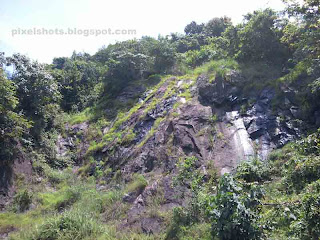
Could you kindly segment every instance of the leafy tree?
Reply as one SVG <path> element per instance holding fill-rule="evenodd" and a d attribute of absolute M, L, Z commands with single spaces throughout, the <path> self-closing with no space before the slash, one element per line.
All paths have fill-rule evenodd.
<path fill-rule="evenodd" d="M 13 82 L 7 79 L 2 68 L 0 68 L 0 161 L 8 162 L 12 161 L 17 150 L 17 146 L 20 139 L 27 130 L 31 127 L 31 123 L 25 119 L 25 117 L 20 113 L 16 113 L 16 108 L 19 103 L 18 99 L 16 96 L 16 88 Z"/>
<path fill-rule="evenodd" d="M 108 63 L 108 71 L 105 76 L 104 81 L 105 86 L 105 90 L 113 95 L 117 93 L 125 86 L 126 86 L 128 82 L 140 79 L 142 78 L 144 73 L 148 70 L 148 56 L 140 53 L 135 53 L 128 51 L 117 51 L 112 53 L 111 59 Z"/>
<path fill-rule="evenodd" d="M 32 61 L 24 55 L 15 54 L 11 57 L 7 58 L 7 63 L 15 68 L 14 69 L 12 77 L 12 81 L 17 85 L 17 96 L 19 99 L 18 109 L 24 112 L 26 116 L 34 122 L 34 127 L 31 129 L 34 136 L 38 137 L 43 129 L 50 129 L 53 125 L 53 123 L 61 96 L 56 82 L 49 72 L 45 68 L 45 66 L 36 62 Z M 55 109 L 55 112 L 51 111 Z"/>
<path fill-rule="evenodd" d="M 309 74 L 313 74 L 315 76 L 320 76 L 319 58 L 320 54 L 320 30 L 319 26 L 320 16 L 320 4 L 319 0 L 303 0 L 300 4 L 292 0 L 287 0 L 288 5 L 287 12 L 289 16 L 296 19 L 296 21 L 292 23 L 287 25 L 282 41 L 290 45 L 291 49 L 294 51 L 294 59 L 297 63 L 303 61 L 308 69 L 309 67 Z"/>
<path fill-rule="evenodd" d="M 153 67 L 153 73 L 159 74 L 160 73 L 169 73 L 170 71 L 173 67 L 175 63 L 176 59 L 176 55 L 175 48 L 170 44 L 168 40 L 164 38 L 161 38 L 157 41 L 156 41 L 149 51 L 149 55 L 153 58 L 154 58 Z"/>
<path fill-rule="evenodd" d="M 285 45 L 281 43 L 280 39 L 282 34 L 281 29 L 277 26 L 278 20 L 276 13 L 272 9 L 267 9 L 262 11 L 255 11 L 253 14 L 249 14 L 245 16 L 246 23 L 238 27 L 240 28 L 238 32 L 239 40 L 239 50 L 236 56 L 240 61 L 245 62 L 266 62 L 270 64 L 283 64 L 288 58 L 288 53 L 287 49 Z"/>
<path fill-rule="evenodd" d="M 213 60 L 217 60 L 222 59 L 227 57 L 227 52 L 224 50 L 227 43 L 225 38 L 220 37 L 218 38 L 211 38 L 209 42 L 211 43 L 200 47 L 200 50 L 195 50 L 189 51 L 184 54 L 185 56 L 187 65 L 191 66 L 192 67 L 198 66 L 206 62 Z"/>
<path fill-rule="evenodd" d="M 161 36 L 157 39 L 150 37 L 144 37 L 138 42 L 141 46 L 139 51 L 147 56 L 148 56 L 148 68 L 145 72 L 143 77 L 147 77 L 153 74 L 158 74 L 169 73 L 173 67 L 175 63 L 176 59 L 176 50 L 172 42 L 166 37 L 162 37 Z"/>
<path fill-rule="evenodd" d="M 228 41 L 228 44 L 225 50 L 228 52 L 229 56 L 234 57 L 237 52 L 238 54 L 240 44 L 239 33 L 239 28 L 235 26 L 230 26 L 223 32 L 222 37 Z"/>
<path fill-rule="evenodd" d="M 204 24 L 198 24 L 194 21 L 193 21 L 185 27 L 184 31 L 186 35 L 197 34 L 203 33 L 202 32 L 204 28 Z"/>
<path fill-rule="evenodd" d="M 89 59 L 85 59 L 81 56 L 74 56 L 70 58 L 56 58 L 53 60 L 53 64 L 51 73 L 59 84 L 62 97 L 61 105 L 63 109 L 67 111 L 74 110 L 78 111 L 82 110 L 86 107 L 93 104 L 97 99 L 99 97 L 101 84 L 102 82 L 101 78 L 105 71 L 106 71 L 106 67 L 102 66 L 100 63 L 94 62 Z"/>
<path fill-rule="evenodd" d="M 53 61 L 53 68 L 62 70 L 63 69 L 65 64 L 68 60 L 68 58 L 66 57 L 57 57 L 59 58 L 54 58 Z"/>
<path fill-rule="evenodd" d="M 155 39 L 150 37 L 144 37 L 140 40 L 130 40 L 110 45 L 106 48 L 100 50 L 92 57 L 108 67 L 108 71 L 103 75 L 104 91 L 107 95 L 113 96 L 116 94 L 130 82 L 146 78 L 152 74 L 167 73 L 172 69 L 176 59 L 176 51 L 174 46 L 168 38 L 159 37 L 159 39 Z"/>
<path fill-rule="evenodd" d="M 283 77 L 282 80 L 287 82 L 294 88 L 299 86 L 299 91 L 297 94 L 297 99 L 301 99 L 300 104 L 302 107 L 305 120 L 315 123 L 316 112 L 319 108 L 320 92 L 320 66 L 319 62 L 320 56 L 320 30 L 319 25 L 320 19 L 319 0 L 305 0 L 297 2 L 298 1 L 287 0 L 289 1 L 285 1 L 288 5 L 286 12 L 289 16 L 291 21 L 286 26 L 283 31 L 283 35 L 281 41 L 289 46 L 290 50 L 293 54 L 291 59 L 289 59 L 290 67 L 288 70 L 288 74 Z"/>
<path fill-rule="evenodd" d="M 225 17 L 218 18 L 214 18 L 209 21 L 204 27 L 204 33 L 209 37 L 219 37 L 228 27 L 232 25 L 231 20 L 231 19 L 225 16 Z"/>
<path fill-rule="evenodd" d="M 181 38 L 174 43 L 175 47 L 176 45 L 177 52 L 182 53 L 192 50 L 199 50 L 200 48 L 200 44 L 198 40 L 197 35 L 193 35 L 189 36 L 189 35 L 182 38 Z"/>

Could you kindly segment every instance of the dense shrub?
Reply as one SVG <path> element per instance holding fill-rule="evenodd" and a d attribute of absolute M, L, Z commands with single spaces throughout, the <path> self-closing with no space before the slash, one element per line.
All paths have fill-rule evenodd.
<path fill-rule="evenodd" d="M 291 223 L 290 229 L 290 233 L 303 240 L 308 240 L 310 239 L 315 240 L 320 238 L 320 225 L 319 221 L 320 215 L 320 181 L 318 180 L 308 185 L 304 191 L 300 195 L 301 200 L 299 206 L 298 210 L 299 214 L 296 220 Z"/>
<path fill-rule="evenodd" d="M 166 237 L 165 239 L 169 240 L 174 239 L 178 239 L 178 235 L 180 231 L 181 226 L 185 226 L 190 224 L 190 219 L 188 216 L 188 215 L 184 209 L 180 207 L 177 207 L 173 209 L 173 215 L 171 223 L 167 231 Z"/>
<path fill-rule="evenodd" d="M 237 59 L 243 62 L 253 62 L 258 61 L 266 62 L 270 64 L 282 64 L 287 61 L 288 55 L 288 51 L 286 45 L 282 44 L 280 40 L 282 34 L 280 25 L 277 22 L 277 17 L 275 12 L 270 9 L 266 9 L 262 11 L 256 11 L 252 14 L 245 15 L 247 22 L 239 27 L 238 35 L 239 41 L 239 50 L 236 55 Z"/>
<path fill-rule="evenodd" d="M 261 182 L 266 180 L 270 180 L 270 170 L 268 166 L 257 159 L 256 159 L 252 161 L 245 161 L 241 162 L 239 166 L 237 167 L 236 176 L 237 179 L 242 179 L 247 182 Z"/>
<path fill-rule="evenodd" d="M 25 189 L 20 191 L 15 194 L 13 202 L 14 210 L 17 212 L 23 212 L 29 209 L 30 206 L 32 202 L 32 197 L 31 193 L 27 190 Z"/>
<path fill-rule="evenodd" d="M 199 163 L 197 157 L 191 156 L 193 157 L 180 158 L 177 164 L 177 174 L 173 180 L 173 185 L 178 188 L 181 192 L 181 198 L 185 198 L 189 194 L 188 204 L 183 208 L 175 208 L 173 211 L 173 216 L 172 221 L 169 227 L 166 235 L 166 239 L 179 239 L 184 229 L 188 228 L 194 224 L 201 222 L 205 217 L 205 213 L 207 205 L 208 192 L 210 192 L 206 185 L 205 178 L 203 174 L 199 168 Z M 208 182 L 211 183 L 210 178 Z"/>
<path fill-rule="evenodd" d="M 222 43 L 218 41 L 220 39 L 213 40 L 212 38 L 211 43 L 212 44 L 201 46 L 199 50 L 192 50 L 185 53 L 184 55 L 186 63 L 189 66 L 194 67 L 199 66 L 204 63 L 212 60 L 216 60 L 224 58 L 227 54 L 226 53 L 221 46 L 218 46 Z M 220 40 L 225 40 L 221 38 Z"/>
<path fill-rule="evenodd" d="M 82 111 L 86 107 L 95 103 L 100 95 L 102 87 L 102 76 L 107 71 L 106 67 L 96 62 L 92 61 L 88 58 L 83 57 L 83 54 L 79 53 L 74 53 L 71 58 L 57 58 L 53 59 L 53 61 L 51 73 L 60 85 L 60 91 L 62 95 L 61 107 L 66 111 Z"/>
<path fill-rule="evenodd" d="M 238 240 L 257 239 L 261 239 L 262 232 L 261 231 L 261 227 L 259 223 L 259 209 L 256 207 L 259 206 L 262 195 L 261 189 L 252 185 L 249 192 L 249 194 L 242 188 L 240 184 L 235 181 L 231 176 L 227 174 L 221 177 L 218 188 L 217 195 L 212 197 L 209 204 L 208 213 L 212 222 L 212 237 L 218 236 L 217 237 L 222 240 L 229 240 L 233 239 Z"/>
<path fill-rule="evenodd" d="M 288 186 L 289 188 L 293 188 L 294 190 L 301 191 L 305 186 L 307 184 L 317 180 L 320 179 L 320 157 L 318 156 L 299 156 L 299 155 L 290 159 L 287 164 L 287 168 L 285 178 L 285 182 Z"/>
<path fill-rule="evenodd" d="M 307 137 L 299 141 L 297 145 L 298 148 L 300 153 L 306 155 L 306 154 L 310 154 L 319 155 L 320 153 L 320 129 L 317 129 L 319 130 L 315 133 L 311 134 Z"/>

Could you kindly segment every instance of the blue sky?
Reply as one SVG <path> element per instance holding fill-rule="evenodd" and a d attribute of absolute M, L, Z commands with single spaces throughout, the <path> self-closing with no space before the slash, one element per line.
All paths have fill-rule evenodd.
<path fill-rule="evenodd" d="M 166 35 L 172 32 L 183 32 L 184 26 L 193 20 L 199 23 L 206 22 L 214 17 L 227 16 L 231 17 L 234 23 L 240 23 L 243 15 L 257 9 L 269 7 L 280 11 L 284 7 L 281 0 L 201 0 L 194 1 L 170 0 L 155 1 L 147 0 L 119 0 L 115 1 L 99 0 L 29 0 L 1 0 L 0 11 L 0 51 L 4 51 L 8 55 L 19 52 L 27 55 L 31 58 L 43 62 L 50 63 L 54 57 L 65 56 L 70 56 L 74 50 L 87 52 L 93 54 L 102 46 L 114 42 L 147 35 L 155 37 L 159 34 Z M 75 36 L 49 35 L 18 35 L 12 36 L 12 30 L 23 29 L 43 28 L 48 29 L 61 29 L 65 30 L 69 28 L 86 29 L 133 29 L 137 31 L 137 35 L 113 35 L 87 36 L 79 35 Z"/>

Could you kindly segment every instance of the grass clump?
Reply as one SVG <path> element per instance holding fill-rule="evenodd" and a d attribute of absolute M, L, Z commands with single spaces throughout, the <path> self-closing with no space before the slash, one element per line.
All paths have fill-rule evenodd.
<path fill-rule="evenodd" d="M 32 231 L 27 233 L 21 233 L 17 239 L 34 240 L 34 239 L 41 240 L 48 240 L 46 239 L 55 240 L 67 240 L 91 238 L 92 239 L 96 237 L 101 234 L 104 230 L 101 224 L 93 217 L 89 214 L 78 211 L 73 211 L 69 212 L 66 212 L 60 215 L 56 215 L 50 218 L 36 228 Z"/>
<path fill-rule="evenodd" d="M 96 141 L 92 141 L 90 144 L 90 145 L 86 153 L 86 155 L 88 155 L 92 153 L 96 152 L 102 149 L 105 145 L 105 144 L 106 143 L 102 142 L 97 143 Z"/>
<path fill-rule="evenodd" d="M 135 140 L 136 136 L 135 132 L 131 129 L 130 129 L 126 135 L 122 138 L 121 143 L 122 145 L 127 146 L 129 145 Z"/>
<path fill-rule="evenodd" d="M 127 192 L 137 192 L 141 193 L 144 190 L 148 183 L 144 176 L 140 174 L 135 174 L 134 173 L 132 182 L 127 186 Z"/>
<path fill-rule="evenodd" d="M 40 200 L 44 208 L 49 209 L 55 209 L 60 211 L 70 206 L 80 199 L 81 195 L 81 192 L 79 188 L 75 187 L 63 187 L 62 189 L 56 192 L 50 193 L 46 193 L 40 194 Z"/>
<path fill-rule="evenodd" d="M 18 229 L 30 226 L 33 224 L 37 223 L 41 223 L 45 215 L 38 211 L 32 211 L 34 210 L 23 213 L 18 213 L 10 212 L 0 213 L 0 234 L 5 232 L 9 229 Z"/>
<path fill-rule="evenodd" d="M 68 122 L 72 125 L 82 123 L 86 121 L 89 121 L 93 116 L 91 112 L 91 109 L 89 108 L 85 109 L 84 111 L 71 115 L 69 120 Z"/>
<path fill-rule="evenodd" d="M 56 185 L 68 180 L 71 178 L 72 178 L 72 170 L 69 168 L 63 169 L 65 170 L 60 170 L 54 169 L 47 165 L 44 166 L 44 171 L 45 175 L 50 183 L 54 185 Z"/>
<path fill-rule="evenodd" d="M 194 69 L 193 74 L 198 75 L 205 73 L 210 74 L 219 74 L 220 76 L 224 76 L 231 70 L 235 70 L 239 68 L 238 64 L 235 60 L 231 59 L 225 59 L 221 60 L 214 60 L 204 64 L 201 66 Z"/>

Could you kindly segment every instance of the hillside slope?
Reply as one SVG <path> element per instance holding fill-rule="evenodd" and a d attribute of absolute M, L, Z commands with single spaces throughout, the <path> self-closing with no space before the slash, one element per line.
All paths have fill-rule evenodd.
<path fill-rule="evenodd" d="M 102 124 L 90 115 L 82 122 L 72 120 L 65 125 L 66 130 L 57 137 L 57 159 L 69 159 L 76 154 L 77 163 L 73 170 L 53 171 L 40 162 L 35 166 L 31 177 L 28 173 L 25 177 L 31 178 L 31 187 L 36 195 L 36 200 L 30 214 L 46 211 L 50 216 L 51 207 L 62 210 L 75 211 L 77 204 L 85 204 L 87 190 L 74 190 L 78 184 L 69 182 L 79 181 L 86 186 L 90 176 L 94 177 L 97 194 L 102 196 L 102 199 L 110 194 L 115 194 L 108 203 L 103 203 L 100 217 L 104 223 L 128 233 L 132 231 L 138 233 L 162 235 L 167 231 L 167 226 L 171 221 L 172 209 L 181 206 L 188 206 L 194 193 L 188 184 L 176 184 L 176 180 L 181 172 L 181 163 L 191 158 L 195 160 L 194 171 L 199 172 L 206 181 L 215 181 L 219 175 L 233 172 L 241 162 L 250 162 L 258 160 L 267 163 L 270 152 L 299 137 L 300 129 L 296 122 L 292 104 L 287 100 L 287 105 L 277 109 L 271 104 L 276 96 L 275 88 L 267 87 L 247 97 L 241 87 L 245 81 L 240 71 L 229 68 L 222 62 L 216 69 L 208 67 L 210 63 L 188 75 L 163 77 L 161 81 L 150 89 L 140 93 L 136 105 L 124 114 L 120 114 L 111 122 Z M 133 90 L 131 86 L 123 90 L 123 101 L 128 101 L 132 95 L 127 93 Z M 43 175 L 48 176 L 48 182 L 41 181 L 41 186 L 33 186 Z M 221 76 L 215 73 L 224 68 L 225 75 Z M 57 200 L 55 194 L 66 195 Z M 1 231 L 10 230 L 10 224 Z"/>
<path fill-rule="evenodd" d="M 185 34 L 174 33 L 156 38 L 147 37 L 119 42 L 101 48 L 93 55 L 75 52 L 69 57 L 54 58 L 51 64 L 42 64 L 18 53 L 5 57 L 4 52 L 0 54 L 0 238 L 17 240 L 122 239 L 241 240 L 254 239 L 319 239 L 320 177 L 319 142 L 320 112 L 319 17 L 319 0 L 306 0 L 299 3 L 288 0 L 285 14 L 266 9 L 247 14 L 241 24 L 233 25 L 229 17 L 214 18 L 206 23 L 191 22 L 184 29 Z"/>

